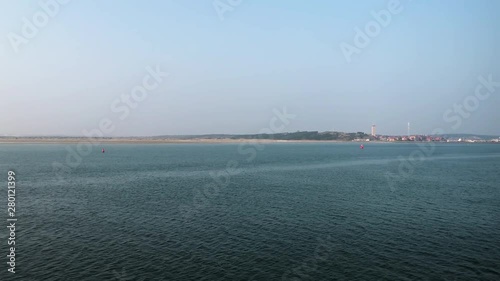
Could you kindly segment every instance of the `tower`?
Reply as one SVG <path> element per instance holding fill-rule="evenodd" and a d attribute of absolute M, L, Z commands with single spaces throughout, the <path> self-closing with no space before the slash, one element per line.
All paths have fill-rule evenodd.
<path fill-rule="evenodd" d="M 408 138 L 410 135 L 410 122 L 408 122 Z"/>
<path fill-rule="evenodd" d="M 374 136 L 376 136 L 376 125 L 374 125 L 376 124 L 372 125 L 371 131 L 371 135 Z"/>

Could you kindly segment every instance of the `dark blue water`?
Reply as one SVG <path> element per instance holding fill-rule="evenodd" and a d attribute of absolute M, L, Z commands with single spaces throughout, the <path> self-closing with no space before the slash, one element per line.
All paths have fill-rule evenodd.
<path fill-rule="evenodd" d="M 17 174 L 17 194 L 16 275 L 7 272 L 7 229 L 0 226 L 1 257 L 0 280 L 500 280 L 500 144 L 437 144 L 433 147 L 410 144 L 366 144 L 363 151 L 354 143 L 265 144 L 257 148 L 228 144 L 106 145 L 105 155 L 96 146 L 88 156 L 68 156 L 67 145 L 0 144 L 1 202 L 2 222 L 7 226 L 7 171 L 13 169 Z M 59 162 L 67 168 L 53 170 L 53 162 Z"/>

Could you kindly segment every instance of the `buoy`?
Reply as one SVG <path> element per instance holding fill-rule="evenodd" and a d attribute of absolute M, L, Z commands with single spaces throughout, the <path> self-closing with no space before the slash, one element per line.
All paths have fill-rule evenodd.
<path fill-rule="evenodd" d="M 103 147 L 102 149 L 102 153 L 105 153 L 105 151 Z"/>
<path fill-rule="evenodd" d="M 364 149 L 364 145 L 362 143 L 360 146 L 360 149 Z"/>

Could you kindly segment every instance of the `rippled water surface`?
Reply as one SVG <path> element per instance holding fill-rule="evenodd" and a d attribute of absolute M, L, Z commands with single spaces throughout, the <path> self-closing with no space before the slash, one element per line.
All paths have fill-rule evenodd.
<path fill-rule="evenodd" d="M 0 280 L 500 280 L 500 145 L 488 144 L 421 144 L 365 144 L 364 151 L 355 143 L 285 143 L 254 146 L 233 144 L 106 145 L 105 155 L 96 146 L 89 155 L 80 158 L 76 145 L 36 144 L 0 144 L 0 169 L 4 190 L 1 199 L 5 226 L 7 203 L 7 171 L 13 169 L 17 174 L 17 198 L 16 275 L 7 274 L 7 227 L 0 227 L 1 249 Z"/>

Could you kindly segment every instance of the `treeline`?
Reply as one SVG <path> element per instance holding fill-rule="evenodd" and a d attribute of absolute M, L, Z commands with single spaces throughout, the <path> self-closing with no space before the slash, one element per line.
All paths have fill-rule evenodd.
<path fill-rule="evenodd" d="M 231 139 L 261 139 L 284 140 L 328 140 L 351 141 L 357 139 L 366 139 L 370 138 L 370 136 L 362 132 L 353 133 L 333 132 L 303 131 L 296 132 L 285 133 L 267 134 L 257 134 L 241 135 L 237 135 L 231 136 Z"/>

